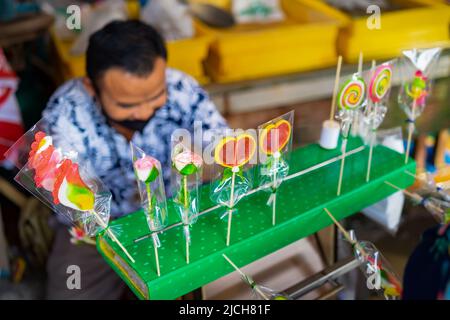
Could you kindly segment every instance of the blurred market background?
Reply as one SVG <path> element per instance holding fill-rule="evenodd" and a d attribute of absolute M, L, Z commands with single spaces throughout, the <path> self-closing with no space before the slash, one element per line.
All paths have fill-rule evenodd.
<path fill-rule="evenodd" d="M 234 128 L 251 128 L 287 111 L 295 110 L 295 146 L 318 141 L 322 122 L 328 117 L 337 59 L 341 54 L 344 62 L 341 75 L 356 72 L 359 53 L 364 53 L 364 69 L 369 68 L 373 60 L 380 62 L 400 56 L 402 49 L 444 47 L 436 73 L 432 97 L 426 110 L 418 122 L 418 135 L 415 141 L 415 155 L 419 171 L 442 172 L 443 177 L 449 178 L 450 152 L 450 65 L 449 33 L 450 5 L 448 1 L 428 0 L 322 0 L 235 1 L 231 0 L 112 0 L 108 1 L 42 0 L 0 0 L 0 44 L 7 62 L 19 80 L 16 93 L 18 112 L 0 109 L 0 153 L 4 152 L 19 135 L 38 121 L 49 97 L 57 87 L 67 80 L 84 75 L 84 55 L 89 35 L 110 21 L 117 19 L 140 19 L 156 27 L 167 41 L 169 66 L 184 71 L 198 80 L 207 90 L 218 108 Z M 50 212 L 13 183 L 13 171 L 3 167 L 0 172 L 0 299 L 42 299 L 45 274 L 45 261 L 51 241 L 51 230 L 45 222 Z M 268 256 L 248 267 L 255 279 L 281 289 L 320 270 L 336 258 L 335 248 L 318 247 L 317 235 L 300 241 L 276 256 Z M 382 249 L 401 277 L 407 259 L 425 229 L 435 222 L 426 211 L 407 202 L 396 235 L 361 214 L 347 220 L 346 224 Z M 235 274 L 204 287 L 203 294 L 205 298 L 249 298 L 246 288 Z M 405 116 L 397 104 L 395 87 L 383 128 L 404 127 Z M 381 24 L 378 30 L 370 18 L 375 11 L 367 11 L 372 4 L 381 10 Z M 332 295 L 339 298 L 367 298 L 370 294 L 360 288 L 346 295 Z M 77 21 L 72 14 L 81 12 L 81 28 L 76 27 Z M 0 73 L 0 82 L 8 78 L 9 73 Z M 15 126 L 4 127 L 5 121 Z"/>

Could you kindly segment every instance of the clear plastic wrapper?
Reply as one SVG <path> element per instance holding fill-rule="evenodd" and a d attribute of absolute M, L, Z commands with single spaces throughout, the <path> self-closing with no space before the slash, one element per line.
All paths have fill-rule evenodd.
<path fill-rule="evenodd" d="M 256 162 L 256 133 L 245 131 L 228 129 L 216 138 L 216 144 L 214 150 L 214 157 L 215 163 L 214 167 L 215 175 L 215 179 L 211 182 L 210 197 L 213 202 L 229 208 L 220 218 L 228 216 L 228 224 L 227 245 L 229 245 L 230 238 L 231 220 L 232 216 L 236 211 L 235 206 L 241 198 L 245 196 L 252 187 L 253 181 L 253 172 L 249 170 L 250 166 Z"/>
<path fill-rule="evenodd" d="M 418 204 L 423 205 L 428 212 L 434 217 L 436 221 L 442 224 L 446 224 L 450 222 L 450 202 L 441 200 L 433 197 L 425 197 L 427 198 L 422 198 Z"/>
<path fill-rule="evenodd" d="M 375 66 L 369 71 L 365 73 L 365 77 L 368 81 L 368 102 L 363 114 L 363 120 L 368 129 L 368 142 L 370 147 L 369 152 L 367 173 L 366 177 L 366 181 L 370 181 L 370 173 L 373 149 L 373 147 L 376 141 L 376 131 L 383 121 L 387 111 L 387 105 L 390 93 L 393 68 L 393 64 L 392 61 L 386 62 L 376 67 Z"/>
<path fill-rule="evenodd" d="M 160 271 L 158 249 L 161 246 L 159 238 L 157 233 L 166 227 L 168 223 L 168 215 L 165 192 L 162 171 L 160 162 L 156 159 L 148 155 L 141 149 L 130 142 L 132 161 L 141 201 L 141 205 L 144 211 L 150 231 L 153 232 L 152 237 L 154 245 L 155 256 L 158 276 L 160 275 Z"/>
<path fill-rule="evenodd" d="M 405 163 L 407 163 L 409 154 L 412 136 L 415 129 L 415 124 L 416 120 L 423 112 L 426 106 L 428 97 L 431 93 L 432 85 L 432 78 L 434 74 L 441 51 L 441 48 L 434 48 L 430 49 L 415 49 L 403 51 L 399 66 L 399 71 L 401 79 L 401 84 L 398 96 L 398 101 L 401 108 L 407 116 L 408 128 L 408 136 L 405 157 Z"/>
<path fill-rule="evenodd" d="M 365 107 L 367 102 L 366 95 L 366 84 L 364 79 L 357 72 L 349 77 L 342 80 L 337 98 L 338 111 L 336 117 L 340 122 L 341 128 L 342 142 L 341 146 L 342 158 L 339 178 L 337 192 L 338 197 L 341 193 L 341 187 L 345 164 L 346 150 L 348 137 L 355 115 L 361 108 Z"/>
<path fill-rule="evenodd" d="M 294 113 L 292 111 L 263 124 L 258 127 L 259 139 L 259 158 L 260 162 L 259 171 L 259 182 L 260 186 L 264 186 L 268 185 L 270 187 L 262 189 L 269 191 L 270 195 L 266 204 L 272 207 L 272 224 L 275 225 L 276 221 L 276 200 L 277 190 L 283 179 L 288 175 L 289 171 L 288 157 L 290 153 L 292 145 L 292 134 Z"/>
<path fill-rule="evenodd" d="M 333 221 L 347 241 L 351 244 L 355 258 L 361 262 L 360 268 L 367 279 L 366 283 L 369 290 L 374 290 L 383 295 L 387 299 L 400 299 L 402 294 L 402 285 L 389 263 L 377 248 L 371 242 L 365 241 L 358 241 L 353 230 L 347 232 L 344 227 L 340 224 L 327 208 L 323 209 Z"/>
<path fill-rule="evenodd" d="M 292 300 L 292 298 L 287 294 L 283 292 L 276 291 L 267 287 L 259 285 L 249 276 L 247 275 L 241 270 L 224 254 L 222 255 L 225 259 L 239 274 L 241 278 L 252 290 L 252 294 L 256 299 L 265 300 Z"/>
<path fill-rule="evenodd" d="M 428 212 L 432 214 L 432 215 L 438 223 L 445 224 L 450 221 L 450 202 L 444 200 L 438 199 L 432 196 L 427 196 L 425 197 L 415 192 L 407 191 L 409 190 L 404 190 L 397 186 L 387 181 L 385 181 L 386 184 L 402 192 L 409 197 L 413 204 L 418 205 L 422 205 Z"/>
<path fill-rule="evenodd" d="M 82 228 L 87 237 L 92 237 L 104 232 L 116 242 L 134 264 L 134 260 L 118 240 L 115 234 L 117 230 L 113 232 L 108 226 L 110 217 L 111 193 L 102 182 L 93 172 L 85 161 L 78 159 L 77 153 L 73 150 L 64 150 L 57 147 L 53 138 L 45 133 L 41 120 L 34 126 L 11 147 L 6 154 L 7 158 L 16 165 L 19 171 L 15 178 L 16 181 L 55 212 L 77 227 Z"/>
<path fill-rule="evenodd" d="M 88 244 L 92 245 L 96 245 L 96 244 L 95 240 L 85 233 L 83 229 L 74 226 L 69 229 L 69 233 L 71 237 L 70 241 L 72 242 L 70 243 L 77 245 L 85 243 Z"/>
<path fill-rule="evenodd" d="M 186 262 L 189 263 L 189 248 L 191 241 L 190 230 L 190 226 L 196 222 L 199 211 L 200 201 L 199 187 L 202 180 L 202 174 L 203 160 L 201 156 L 191 151 L 193 149 L 186 146 L 176 140 L 172 147 L 172 164 L 171 185 L 173 193 L 173 204 L 183 224 L 183 231 L 186 242 Z"/>
<path fill-rule="evenodd" d="M 351 229 L 349 233 L 352 240 L 352 246 L 355 257 L 361 262 L 361 270 L 367 279 L 366 283 L 369 290 L 375 290 L 384 296 L 388 300 L 396 300 L 401 298 L 402 292 L 402 284 L 388 261 L 375 246 L 374 244 L 368 241 L 357 241 L 354 233 Z"/>
<path fill-rule="evenodd" d="M 443 186 L 437 184 L 432 174 L 427 172 L 417 176 L 407 171 L 406 173 L 415 177 L 421 182 L 418 192 L 420 194 L 423 196 L 431 196 L 440 199 L 444 201 L 450 202 L 450 189 L 446 188 Z"/>
<path fill-rule="evenodd" d="M 364 111 L 364 120 L 371 131 L 375 131 L 380 126 L 384 119 L 387 109 L 393 74 L 393 61 L 388 61 L 365 73 L 365 78 L 367 79 L 368 87 L 368 98 L 369 98 L 367 106 Z"/>

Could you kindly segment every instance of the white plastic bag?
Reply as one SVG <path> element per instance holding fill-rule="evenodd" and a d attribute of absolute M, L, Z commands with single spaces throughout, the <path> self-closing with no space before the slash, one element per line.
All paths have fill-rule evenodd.
<path fill-rule="evenodd" d="M 141 15 L 140 17 L 142 21 L 151 25 L 160 32 L 164 39 L 168 41 L 185 38 L 190 38 L 194 36 L 194 29 L 191 15 L 189 14 L 187 6 L 182 4 L 176 0 L 150 0 L 147 4 L 141 11 Z"/>

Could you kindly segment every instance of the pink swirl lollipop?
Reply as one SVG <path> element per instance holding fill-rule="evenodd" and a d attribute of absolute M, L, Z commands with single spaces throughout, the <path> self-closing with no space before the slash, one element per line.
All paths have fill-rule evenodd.
<path fill-rule="evenodd" d="M 377 103 L 381 101 L 385 97 L 389 90 L 391 85 L 392 69 L 392 65 L 380 65 L 375 71 L 370 81 L 369 88 L 369 97 L 373 103 Z"/>

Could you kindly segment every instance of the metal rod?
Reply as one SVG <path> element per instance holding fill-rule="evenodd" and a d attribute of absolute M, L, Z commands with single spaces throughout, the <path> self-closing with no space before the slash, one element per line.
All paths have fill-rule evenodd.
<path fill-rule="evenodd" d="M 341 276 L 358 267 L 362 263 L 352 256 L 324 269 L 317 273 L 283 291 L 287 293 L 291 297 L 294 299 L 297 299 L 311 291 L 320 287 L 326 283 L 335 279 Z"/>

